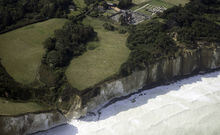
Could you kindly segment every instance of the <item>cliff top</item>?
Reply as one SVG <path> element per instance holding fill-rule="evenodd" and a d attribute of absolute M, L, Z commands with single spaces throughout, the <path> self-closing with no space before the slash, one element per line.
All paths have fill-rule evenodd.
<path fill-rule="evenodd" d="M 46 111 L 50 109 L 46 106 L 42 105 L 32 102 L 18 102 L 10 101 L 4 98 L 0 98 L 0 115 L 18 115 L 27 113 L 32 112 Z"/>

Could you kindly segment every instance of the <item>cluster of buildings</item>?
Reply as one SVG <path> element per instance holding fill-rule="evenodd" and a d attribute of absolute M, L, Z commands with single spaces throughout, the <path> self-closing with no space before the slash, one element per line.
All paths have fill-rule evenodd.
<path fill-rule="evenodd" d="M 120 22 L 123 19 L 124 22 L 128 24 L 132 24 L 135 25 L 147 19 L 151 19 L 149 18 L 151 17 L 144 14 L 136 12 L 129 10 L 123 10 L 118 8 L 117 5 L 112 4 L 110 3 L 106 3 L 109 5 L 109 9 L 111 9 L 115 11 L 116 13 L 111 15 L 110 18 L 116 21 L 116 22 Z"/>
<path fill-rule="evenodd" d="M 104 11 L 105 12 L 111 13 L 110 18 L 115 21 L 118 22 L 122 21 L 128 24 L 135 25 L 143 21 L 151 18 L 151 16 L 146 14 L 135 11 L 129 10 L 123 10 L 118 8 L 116 4 L 111 3 L 107 2 L 105 6 L 106 7 L 100 6 L 98 7 L 100 11 Z M 162 12 L 167 9 L 164 7 L 155 7 L 148 4 L 143 7 L 139 9 L 146 8 L 146 10 L 152 13 L 152 15 L 159 12 Z"/>
<path fill-rule="evenodd" d="M 120 13 L 115 14 L 111 16 L 111 19 L 115 20 L 116 22 L 120 22 L 121 20 L 120 21 L 121 17 L 124 21 L 125 22 L 128 24 L 136 25 L 137 24 L 147 19 L 151 19 L 149 18 L 151 17 L 144 14 L 138 12 L 134 12 L 130 10 L 123 10 L 121 11 L 120 12 Z"/>

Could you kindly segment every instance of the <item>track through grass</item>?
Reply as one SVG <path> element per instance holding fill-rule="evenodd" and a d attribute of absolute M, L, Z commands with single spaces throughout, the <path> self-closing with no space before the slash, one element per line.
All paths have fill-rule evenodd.
<path fill-rule="evenodd" d="M 99 41 L 93 42 L 88 44 L 96 44 L 97 48 L 93 50 L 89 50 L 81 56 L 72 60 L 70 65 L 69 66 L 66 71 L 66 75 L 68 80 L 71 84 L 71 85 L 79 90 L 83 90 L 94 85 L 107 78 L 118 73 L 119 70 L 122 63 L 124 63 L 127 59 L 129 55 L 130 51 L 129 50 L 126 46 L 126 40 L 128 35 L 124 34 L 120 34 L 116 31 L 114 32 L 105 30 L 102 25 L 103 25 L 104 21 L 101 21 L 98 19 L 88 17 L 84 20 L 84 24 L 90 25 L 94 27 L 95 31 L 98 33 Z"/>
<path fill-rule="evenodd" d="M 46 21 L 26 26 L 1 35 L 0 36 L 0 55 L 1 61 L 3 65 L 6 69 L 9 74 L 18 82 L 25 84 L 28 84 L 34 81 L 39 67 L 41 63 L 41 60 L 45 50 L 43 48 L 43 44 L 42 44 L 45 40 L 47 38 L 53 35 L 54 30 L 62 27 L 66 21 L 66 19 L 51 19 Z"/>

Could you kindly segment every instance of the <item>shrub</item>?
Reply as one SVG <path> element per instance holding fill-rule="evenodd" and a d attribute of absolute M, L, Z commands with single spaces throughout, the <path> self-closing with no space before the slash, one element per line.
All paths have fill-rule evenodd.
<path fill-rule="evenodd" d="M 109 23 L 104 23 L 103 26 L 106 30 L 113 31 L 115 30 L 115 27 Z"/>
<path fill-rule="evenodd" d="M 119 28 L 118 32 L 121 34 L 123 34 L 127 33 L 127 30 L 123 28 Z"/>

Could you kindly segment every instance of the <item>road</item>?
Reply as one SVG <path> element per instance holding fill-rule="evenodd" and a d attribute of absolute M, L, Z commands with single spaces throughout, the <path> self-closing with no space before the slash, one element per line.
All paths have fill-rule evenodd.
<path fill-rule="evenodd" d="M 147 4 L 133 11 L 136 12 L 150 5 L 148 4 Z"/>

